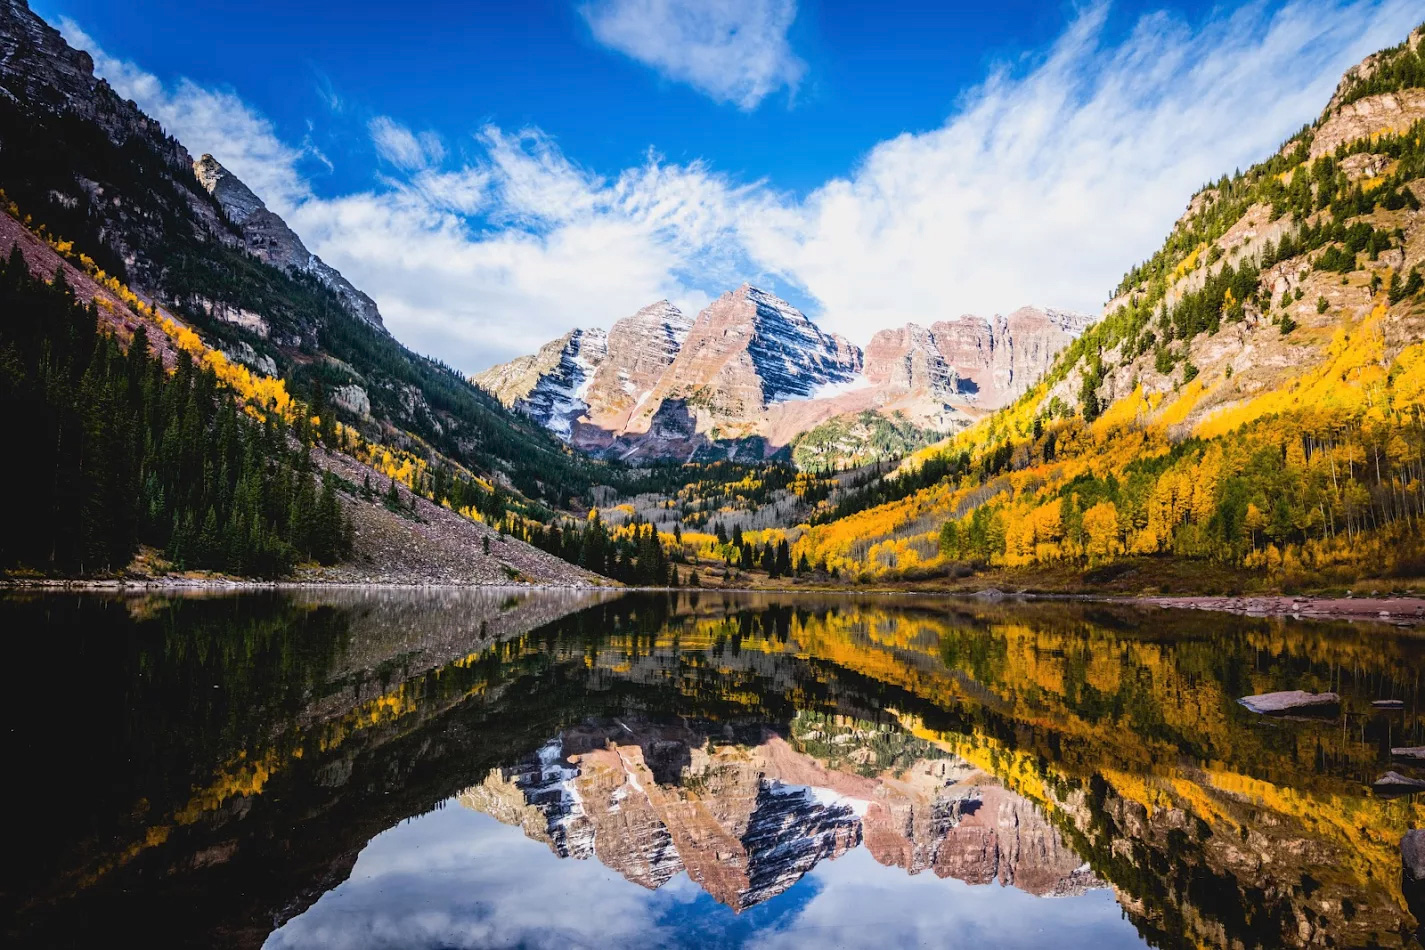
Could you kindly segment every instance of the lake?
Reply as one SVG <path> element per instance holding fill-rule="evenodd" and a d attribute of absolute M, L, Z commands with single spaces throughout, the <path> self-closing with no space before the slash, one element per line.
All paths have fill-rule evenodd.
<path fill-rule="evenodd" d="M 1384 624 L 1315 623 L 1101 604 L 860 595 L 377 590 L 187 595 L 7 594 L 0 602 L 12 673 L 4 892 L 8 945 L 104 946 L 120 935 L 156 946 L 301 948 L 628 947 L 1142 947 L 1410 946 L 1416 926 L 1401 887 L 1400 836 L 1425 822 L 1421 795 L 1377 797 L 1370 784 L 1391 767 L 1391 747 L 1425 745 L 1421 687 L 1425 634 Z M 1340 712 L 1301 720 L 1259 717 L 1236 702 L 1242 695 L 1288 689 L 1339 692 Z"/>

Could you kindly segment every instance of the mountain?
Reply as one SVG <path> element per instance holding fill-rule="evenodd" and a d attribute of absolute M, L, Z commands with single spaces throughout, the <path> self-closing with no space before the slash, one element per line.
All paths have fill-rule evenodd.
<path fill-rule="evenodd" d="M 641 408 L 642 402 L 676 359 L 693 326 L 693 319 L 665 300 L 643 308 L 634 314 L 615 322 L 607 334 L 607 354 L 594 373 L 587 395 L 591 424 L 597 427 L 616 431 L 626 426 L 629 419 Z"/>
<path fill-rule="evenodd" d="M 1102 564 L 1151 556 L 1150 572 L 1176 561 L 1226 564 L 1225 584 L 1325 584 L 1384 574 L 1415 576 L 1425 567 L 1425 543 L 1419 533 L 1425 441 L 1425 26 L 1397 46 L 1375 54 L 1347 73 L 1322 113 L 1264 161 L 1200 190 L 1153 257 L 1128 271 L 1097 322 L 1061 352 L 1045 376 L 1007 407 L 907 463 L 907 471 L 933 461 L 940 476 L 929 486 L 807 532 L 795 554 L 855 573 L 875 575 L 933 571 L 966 562 L 1006 571 L 1068 565 L 1101 577 Z M 933 376 L 938 364 L 921 357 L 922 371 Z"/>
<path fill-rule="evenodd" d="M 889 443 L 880 432 L 861 441 L 859 416 L 868 411 L 882 415 L 902 436 L 914 433 L 914 448 L 937 433 L 953 430 L 1020 395 L 1048 368 L 1055 354 L 1085 330 L 1089 317 L 1063 311 L 1028 308 L 988 319 L 970 315 L 924 327 L 913 324 L 875 334 L 865 351 L 837 335 L 824 333 L 794 305 L 747 284 L 718 298 L 691 321 L 665 300 L 617 322 L 592 354 L 581 340 L 598 331 L 574 331 L 546 345 L 537 354 L 491 368 L 473 378 L 508 407 L 524 413 L 586 452 L 627 459 L 763 456 L 799 442 L 805 434 L 824 449 L 815 457 L 818 464 L 844 461 Z"/>
<path fill-rule="evenodd" d="M 498 365 L 474 377 L 475 382 L 497 397 L 502 404 L 522 412 L 568 440 L 573 439 L 575 426 L 585 414 L 593 413 L 594 424 L 612 431 L 621 430 L 676 358 L 693 322 L 665 299 L 616 322 L 608 332 L 598 329 L 577 329 L 543 346 L 537 354 Z"/>
<path fill-rule="evenodd" d="M 41 436 L 20 448 L 45 459 L 59 508 L 88 512 L 120 507 L 149 514 L 118 526 L 101 559 L 76 555 L 28 565 L 51 571 L 91 565 L 123 570 L 121 554 L 143 543 L 165 552 L 175 565 L 235 570 L 243 562 L 220 537 L 284 543 L 308 518 L 305 482 L 332 480 L 355 536 L 345 580 L 506 582 L 516 578 L 587 584 L 591 576 L 474 520 L 522 527 L 552 518 L 551 510 L 619 474 L 600 472 L 539 426 L 514 413 L 447 366 L 406 349 L 386 331 L 374 301 L 310 252 L 281 218 L 211 155 L 194 161 L 182 144 L 93 73 L 92 57 L 70 46 L 22 0 L 0 0 L 0 253 L 12 255 L 7 274 L 24 309 L 5 331 L 23 360 L 7 362 L 0 374 L 6 398 L 38 401 L 15 413 L 82 415 L 75 445 Z M 185 364 L 243 407 L 239 431 L 252 419 L 282 428 L 234 438 L 225 409 L 190 420 L 181 452 L 164 454 L 165 463 L 216 447 L 246 444 L 271 456 L 266 467 L 230 459 L 208 478 L 189 465 L 168 492 L 152 477 L 125 480 L 139 454 L 117 448 L 138 436 L 125 429 L 133 420 L 98 413 L 91 393 L 32 386 L 43 356 L 29 346 L 64 321 L 90 320 L 73 306 L 92 307 L 94 323 L 121 349 L 143 331 L 151 351 L 194 392 L 214 394 L 206 381 L 192 386 Z M 113 497 L 98 497 L 100 481 L 72 469 L 95 457 L 89 442 L 115 445 Z M 113 361 L 65 349 L 76 384 Z M 245 470 L 271 482 L 255 493 L 237 481 Z M 31 283 L 30 274 L 54 281 L 52 297 Z M 253 506 L 262 501 L 260 517 L 238 504 L 240 486 Z M 146 418 L 153 436 L 163 432 L 167 418 Z M 317 548 L 300 543 L 273 563 Z M 125 404 L 143 402 L 132 392 L 114 396 Z"/>

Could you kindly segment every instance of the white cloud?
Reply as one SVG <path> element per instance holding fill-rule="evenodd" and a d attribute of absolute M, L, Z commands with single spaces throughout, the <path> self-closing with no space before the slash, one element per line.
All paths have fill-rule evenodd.
<path fill-rule="evenodd" d="M 763 98 L 783 87 L 794 92 L 807 67 L 792 51 L 786 36 L 796 16 L 796 0 L 592 0 L 579 8 L 597 41 L 644 64 L 675 81 L 687 83 L 717 101 L 732 103 L 745 110 L 754 109 Z"/>
<path fill-rule="evenodd" d="M 876 329 L 1034 303 L 1091 310 L 1101 306 L 1126 269 L 1155 250 L 1197 186 L 1266 156 L 1297 127 L 1315 117 L 1343 70 L 1373 50 L 1399 41 L 1420 18 L 1413 0 L 1300 0 L 1274 8 L 1255 4 L 1192 27 L 1167 14 L 1146 14 L 1121 42 L 1106 40 L 1103 7 L 1084 8 L 1052 47 L 1030 65 L 996 71 L 964 96 L 942 127 L 877 144 L 850 173 L 797 199 L 760 182 L 739 183 L 699 162 L 672 165 L 651 151 L 641 164 L 608 177 L 582 167 L 539 130 L 478 129 L 459 168 L 437 163 L 439 153 L 391 119 L 402 143 L 395 177 L 378 179 L 370 189 L 333 198 L 315 195 L 299 169 L 313 150 L 283 143 L 269 122 L 230 93 L 181 82 L 168 87 L 136 67 L 104 56 L 70 23 L 65 35 L 95 54 L 99 70 L 196 153 L 211 151 L 283 215 L 314 250 L 377 300 L 394 335 L 471 372 L 534 348 L 574 325 L 607 325 L 659 297 L 695 311 L 713 295 L 746 279 L 810 300 L 821 324 L 863 344 Z"/>
<path fill-rule="evenodd" d="M 727 185 L 701 165 L 669 166 L 650 153 L 647 163 L 608 181 L 576 166 L 536 130 L 511 135 L 493 127 L 481 130 L 473 141 L 482 158 L 452 170 L 423 167 L 443 153 L 392 122 L 380 125 L 393 162 L 407 177 L 380 180 L 376 188 L 333 198 L 316 196 L 299 168 L 315 151 L 284 144 L 269 121 L 229 91 L 207 89 L 183 80 L 170 87 L 136 66 L 107 55 L 71 21 L 61 23 L 67 40 L 94 55 L 97 72 L 158 120 L 196 155 L 209 151 L 287 220 L 311 249 L 376 299 L 391 332 L 413 348 L 472 371 L 532 349 L 576 324 L 605 326 L 663 296 L 695 311 L 710 299 L 688 275 L 725 283 L 740 280 L 744 269 L 721 261 L 712 244 L 734 245 L 729 219 L 749 189 Z"/>
<path fill-rule="evenodd" d="M 382 158 L 400 168 L 410 171 L 420 170 L 440 163 L 444 157 L 445 151 L 439 136 L 429 130 L 418 135 L 388 116 L 379 116 L 368 122 L 368 130 L 378 153 Z"/>

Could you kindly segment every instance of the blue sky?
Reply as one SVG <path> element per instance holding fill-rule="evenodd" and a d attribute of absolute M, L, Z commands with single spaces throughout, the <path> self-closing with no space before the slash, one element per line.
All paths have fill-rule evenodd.
<path fill-rule="evenodd" d="M 98 69 L 197 153 L 212 152 L 290 221 L 311 247 L 375 297 L 398 337 L 471 371 L 530 348 L 574 325 L 606 325 L 661 296 L 691 310 L 746 278 L 776 291 L 859 344 L 879 328 L 1037 304 L 1095 311 L 1125 269 L 1152 251 L 1199 184 L 1261 157 L 1319 110 L 1345 66 L 1403 37 L 1422 14 L 1405 0 L 1320 0 L 1223 6 L 1200 3 L 818 3 L 813 0 L 529 0 L 523 3 L 181 3 L 174 0 L 33 0 L 34 9 L 96 55 Z"/>
<path fill-rule="evenodd" d="M 53 22 L 69 16 L 109 53 L 138 63 L 168 83 L 185 77 L 205 85 L 231 87 L 272 120 L 281 135 L 297 141 L 308 134 L 337 167 L 316 188 L 330 194 L 366 186 L 379 168 L 365 125 L 375 115 L 393 115 L 412 128 L 437 130 L 452 144 L 487 122 L 506 128 L 539 127 L 582 163 L 607 175 L 639 161 L 651 146 L 676 163 L 704 158 L 724 172 L 803 193 L 851 169 L 862 154 L 884 138 L 941 125 L 961 91 L 979 82 L 993 65 L 1031 58 L 1061 32 L 1073 12 L 1069 5 L 1008 0 L 998 3 L 922 0 L 901 4 L 837 3 L 798 6 L 787 43 L 806 68 L 793 93 L 783 86 L 751 108 L 730 107 L 600 44 L 576 4 L 552 0 L 506 3 L 400 3 L 361 1 L 350 4 L 205 3 L 171 0 L 118 3 L 101 0 L 41 0 L 34 8 Z M 1170 9 L 1198 19 L 1207 3 L 1113 6 L 1109 33 L 1121 32 L 1145 9 Z"/>

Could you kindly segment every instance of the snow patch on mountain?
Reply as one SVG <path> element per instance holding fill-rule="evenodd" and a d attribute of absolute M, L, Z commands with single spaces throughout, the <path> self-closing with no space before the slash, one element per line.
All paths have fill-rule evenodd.
<path fill-rule="evenodd" d="M 869 388 L 874 384 L 861 372 L 856 372 L 848 379 L 842 381 L 822 383 L 814 388 L 807 398 L 814 400 L 835 398 L 839 396 Z"/>

